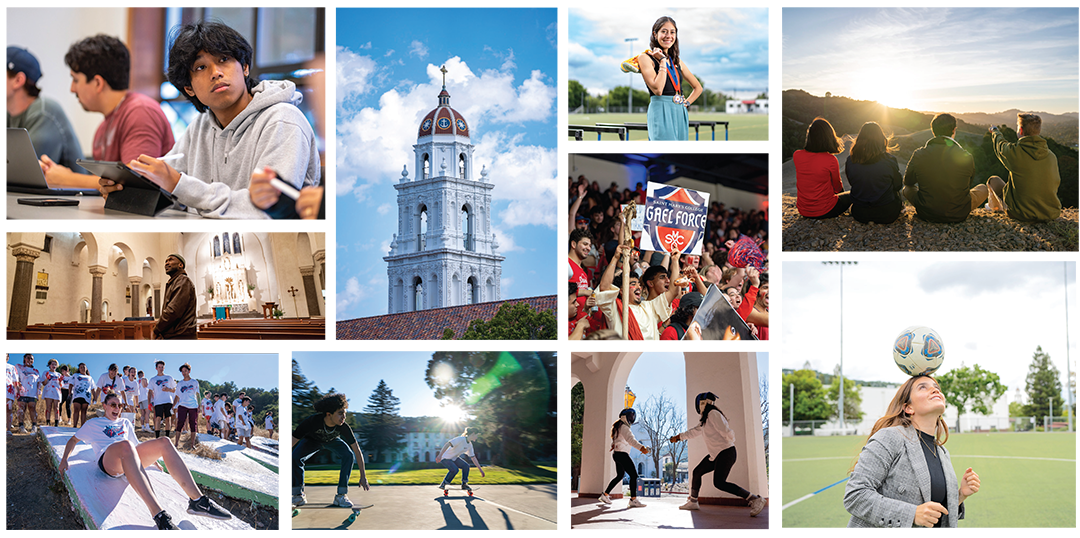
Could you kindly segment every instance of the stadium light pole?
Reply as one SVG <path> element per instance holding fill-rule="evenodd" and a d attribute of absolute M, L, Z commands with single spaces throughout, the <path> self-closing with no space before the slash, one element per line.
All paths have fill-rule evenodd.
<path fill-rule="evenodd" d="M 794 419 L 793 421 L 794 399 L 794 383 L 789 383 L 789 399 L 790 403 L 789 414 L 789 422 L 791 430 L 791 436 L 795 436 Z"/>
<path fill-rule="evenodd" d="M 1073 395 L 1071 367 L 1069 348 L 1068 296 L 1068 262 L 1063 262 L 1063 273 L 1065 293 L 1065 325 L 1066 347 L 1066 368 L 1067 366 L 1066 388 L 1068 399 L 1067 403 L 1068 431 L 1073 432 L 1073 406 L 1074 400 Z"/>
<path fill-rule="evenodd" d="M 838 412 L 840 427 L 843 431 L 845 422 L 844 411 L 844 388 L 843 365 L 843 269 L 844 265 L 858 265 L 857 261 L 823 261 L 822 265 L 837 265 L 840 269 L 840 355 Z"/>
<path fill-rule="evenodd" d="M 632 114 L 632 87 L 633 77 L 634 73 L 630 72 L 632 73 L 627 73 L 630 75 L 628 89 L 628 114 Z M 630 52 L 630 58 L 634 57 L 634 49 L 633 42 L 638 40 L 638 38 L 634 37 L 632 38 L 626 38 L 623 40 L 629 44 Z"/>

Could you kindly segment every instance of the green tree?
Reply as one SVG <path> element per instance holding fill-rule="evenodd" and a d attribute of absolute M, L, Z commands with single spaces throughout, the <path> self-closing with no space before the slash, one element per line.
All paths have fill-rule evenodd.
<path fill-rule="evenodd" d="M 969 411 L 988 416 L 992 411 L 993 404 L 1005 393 L 1006 387 L 1001 384 L 998 374 L 982 369 L 977 363 L 970 368 L 962 365 L 936 378 L 948 404 L 957 408 L 956 431 L 960 432 L 960 418 L 964 413 Z"/>
<path fill-rule="evenodd" d="M 623 107 L 627 106 L 627 95 L 629 88 L 628 86 L 617 86 L 609 92 L 609 106 L 614 107 Z M 633 101 L 634 107 L 647 107 L 650 100 L 649 94 L 645 91 L 636 89 L 633 90 Z"/>
<path fill-rule="evenodd" d="M 1028 397 L 1028 403 L 1026 407 L 1027 414 L 1033 416 L 1038 420 L 1050 414 L 1052 407 L 1055 412 L 1061 413 L 1063 409 L 1062 387 L 1059 372 L 1049 356 L 1038 346 L 1033 356 L 1026 379 L 1026 390 Z"/>
<path fill-rule="evenodd" d="M 852 379 L 844 378 L 844 418 L 845 422 L 860 422 L 865 414 L 861 409 L 861 390 Z M 829 418 L 839 418 L 838 408 L 839 400 L 839 384 L 834 381 L 827 390 L 829 405 Z"/>
<path fill-rule="evenodd" d="M 403 420 L 399 413 L 400 399 L 394 396 L 391 390 L 383 379 L 382 379 L 369 397 L 368 404 L 364 409 L 363 419 L 358 432 L 362 440 L 362 447 L 365 451 L 374 461 L 378 461 L 392 451 L 402 446 L 402 439 L 405 435 Z"/>
<path fill-rule="evenodd" d="M 578 81 L 572 79 L 568 81 L 568 107 L 572 110 L 577 108 L 583 104 L 583 99 L 586 95 L 586 88 Z"/>
<path fill-rule="evenodd" d="M 786 418 L 791 408 L 791 403 L 789 397 L 789 385 L 795 384 L 795 399 L 794 420 L 798 421 L 807 420 L 824 420 L 828 418 L 830 413 L 825 391 L 815 371 L 804 369 L 783 376 L 782 382 L 783 402 L 783 413 Z"/>
<path fill-rule="evenodd" d="M 571 428 L 571 474 L 573 478 L 580 476 L 583 428 L 584 400 L 584 385 L 579 381 L 572 389 L 571 394 L 571 406 L 570 410 Z"/>
<path fill-rule="evenodd" d="M 475 417 L 469 425 L 479 427 L 482 433 L 478 443 L 491 449 L 493 464 L 514 466 L 532 466 L 532 458 L 554 458 L 557 452 L 556 417 L 557 410 L 556 377 L 556 355 L 552 352 L 436 352 L 429 361 L 424 380 L 433 391 L 436 399 L 455 404 Z"/>
<path fill-rule="evenodd" d="M 1025 413 L 1026 411 L 1024 406 L 1018 402 L 1009 402 L 1009 417 L 1019 417 L 1026 416 Z"/>
<path fill-rule="evenodd" d="M 308 416 L 314 413 L 314 403 L 326 395 L 321 393 L 316 385 L 309 380 L 304 375 L 298 362 L 294 359 L 292 363 L 292 424 L 297 425 Z"/>
<path fill-rule="evenodd" d="M 553 311 L 548 310 L 544 311 L 535 311 L 526 302 L 511 303 L 507 302 L 500 305 L 498 312 L 488 321 L 478 319 L 472 320 L 461 338 L 463 340 L 553 340 L 557 338 L 557 325 Z"/>

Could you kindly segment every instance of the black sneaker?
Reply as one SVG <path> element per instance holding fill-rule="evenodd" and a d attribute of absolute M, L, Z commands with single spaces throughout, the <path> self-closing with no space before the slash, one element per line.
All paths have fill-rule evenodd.
<path fill-rule="evenodd" d="M 172 522 L 170 516 L 163 510 L 153 518 L 157 525 L 158 530 L 179 530 Z"/>
<path fill-rule="evenodd" d="M 190 514 L 203 516 L 221 520 L 231 520 L 233 516 L 223 510 L 210 500 L 207 496 L 204 495 L 196 500 L 189 500 L 189 506 L 187 512 Z"/>

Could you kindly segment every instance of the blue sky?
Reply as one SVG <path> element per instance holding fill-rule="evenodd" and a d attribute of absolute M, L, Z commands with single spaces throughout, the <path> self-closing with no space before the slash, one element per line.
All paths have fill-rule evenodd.
<path fill-rule="evenodd" d="M 293 357 L 299 364 L 304 375 L 323 392 L 333 388 L 349 397 L 350 410 L 359 412 L 367 405 L 368 399 L 381 380 L 385 381 L 395 396 L 401 400 L 400 415 L 405 416 L 438 416 L 439 403 L 424 380 L 425 370 L 433 352 L 294 352 Z"/>
<path fill-rule="evenodd" d="M 451 105 L 469 121 L 477 171 L 486 166 L 494 183 L 492 220 L 502 256 L 502 298 L 554 295 L 557 286 L 552 255 L 555 251 L 557 212 L 557 15 L 555 9 L 338 9 L 337 14 L 337 247 L 338 263 L 337 316 L 341 320 L 387 313 L 387 266 L 383 260 L 396 229 L 397 201 L 393 184 L 400 179 L 403 165 L 415 178 L 413 146 L 421 118 L 436 106 L 443 79 L 438 67 L 445 64 Z"/>
<path fill-rule="evenodd" d="M 49 359 L 55 358 L 62 364 L 70 364 L 73 368 L 82 362 L 86 362 L 89 373 L 96 379 L 108 371 L 109 364 L 116 363 L 121 371 L 124 365 L 134 366 L 143 371 L 147 378 L 156 376 L 155 362 L 159 360 L 165 361 L 164 373 L 178 379 L 183 379 L 178 370 L 183 363 L 189 363 L 192 367 L 192 377 L 217 384 L 232 381 L 238 388 L 251 387 L 269 390 L 278 387 L 278 354 L 171 354 L 165 353 L 143 354 L 120 354 L 116 353 L 100 354 L 40 353 L 30 350 L 13 350 L 10 354 L 12 364 L 21 364 L 23 354 L 29 352 L 34 354 L 36 368 L 46 372 Z"/>
<path fill-rule="evenodd" d="M 784 8 L 783 13 L 783 89 L 801 89 L 821 97 L 827 92 L 862 100 L 874 100 L 893 107 L 932 112 L 998 112 L 1013 108 L 1054 113 L 1076 112 L 1078 96 L 1078 9 L 945 9 L 808 9 Z"/>
<path fill-rule="evenodd" d="M 685 365 L 683 353 L 643 353 L 636 362 L 628 377 L 627 384 L 635 394 L 636 398 L 634 407 L 639 409 L 650 396 L 658 396 L 663 391 L 667 397 L 678 403 L 684 401 L 682 395 L 686 393 L 685 380 Z M 768 353 L 757 353 L 759 377 L 768 374 Z"/>
<path fill-rule="evenodd" d="M 579 80 L 592 95 L 605 93 L 615 86 L 626 86 L 632 77 L 633 88 L 644 91 L 645 87 L 640 75 L 629 75 L 620 71 L 621 62 L 631 55 L 631 46 L 624 39 L 637 38 L 632 44 L 633 54 L 637 55 L 648 48 L 652 25 L 659 16 L 670 16 L 677 24 L 680 55 L 689 70 L 709 88 L 730 95 L 735 88 L 737 98 L 751 98 L 768 89 L 768 10 L 763 8 L 658 9 L 653 11 L 640 9 L 615 9 L 605 5 L 593 8 L 569 10 L 568 33 L 569 79 Z"/>
<path fill-rule="evenodd" d="M 1018 386 L 1022 391 L 1034 351 L 1040 345 L 1058 367 L 1064 387 L 1066 373 L 1065 356 L 1071 355 L 1074 366 L 1077 355 L 1077 337 L 1073 334 L 1066 349 L 1066 299 L 1075 296 L 1075 262 L 933 262 L 909 257 L 888 262 L 863 262 L 843 268 L 844 315 L 840 310 L 840 267 L 816 262 L 785 262 L 783 268 L 784 300 L 782 368 L 800 369 L 808 361 L 815 370 L 831 373 L 843 354 L 845 376 L 853 379 L 902 383 L 907 377 L 892 360 L 892 344 L 903 329 L 916 324 L 931 327 L 941 336 L 945 357 L 939 375 L 963 364 L 980 366 L 999 375 L 1001 382 L 1009 387 L 1010 398 Z M 1075 325 L 1078 314 L 1074 301 L 1070 301 L 1068 315 Z M 823 326 L 821 319 L 835 321 Z M 841 322 L 843 333 L 842 350 L 840 338 Z M 1028 314 L 1038 312 L 1034 320 Z"/>

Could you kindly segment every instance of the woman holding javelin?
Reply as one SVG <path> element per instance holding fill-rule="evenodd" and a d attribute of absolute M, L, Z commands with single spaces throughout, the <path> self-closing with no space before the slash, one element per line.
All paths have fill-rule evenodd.
<path fill-rule="evenodd" d="M 716 395 L 710 392 L 698 394 L 695 402 L 696 408 L 701 417 L 698 425 L 687 431 L 671 437 L 672 443 L 703 435 L 708 453 L 693 470 L 689 500 L 678 508 L 685 510 L 699 510 L 698 496 L 704 475 L 713 472 L 713 485 L 720 490 L 744 499 L 749 502 L 752 517 L 757 516 L 767 503 L 760 495 L 753 494 L 737 485 L 726 480 L 737 458 L 736 450 L 734 445 L 735 437 L 726 417 L 715 405 Z"/>
<path fill-rule="evenodd" d="M 134 427 L 128 419 L 119 417 L 123 407 L 117 392 L 108 392 L 103 397 L 104 417 L 95 417 L 86 421 L 67 443 L 57 470 L 64 474 L 69 466 L 68 457 L 81 439 L 92 446 L 100 471 L 110 478 L 116 479 L 124 476 L 149 509 L 159 530 L 177 530 L 169 515 L 160 504 L 144 468 L 150 466 L 161 468 L 157 460 L 162 459 L 169 470 L 168 476 L 172 477 L 189 497 L 188 513 L 222 520 L 232 519 L 231 515 L 221 509 L 206 496 L 202 495 L 183 460 L 167 438 L 160 438 L 140 444 L 134 433 Z"/>
<path fill-rule="evenodd" d="M 653 24 L 650 41 L 650 50 L 638 56 L 638 67 L 651 96 L 647 114 L 647 120 L 649 140 L 689 140 L 688 108 L 703 92 L 700 84 L 681 59 L 675 22 L 671 17 L 662 16 Z M 687 98 L 682 95 L 683 82 L 691 85 L 692 91 Z"/>
<path fill-rule="evenodd" d="M 636 420 L 636 413 L 632 407 L 620 411 L 619 419 L 613 424 L 611 434 L 612 441 L 611 449 L 616 467 L 616 475 L 608 485 L 605 491 L 599 498 L 602 503 L 611 505 L 611 500 L 608 494 L 617 486 L 621 484 L 624 474 L 628 474 L 631 498 L 628 504 L 628 508 L 647 506 L 637 499 L 637 482 L 638 476 L 629 452 L 631 446 L 647 455 L 651 450 L 638 442 L 632 432 L 630 427 Z"/>
<path fill-rule="evenodd" d="M 955 527 L 964 514 L 963 501 L 980 490 L 979 476 L 969 467 L 959 484 L 947 450 L 943 446 L 948 438 L 948 429 L 942 418 L 946 402 L 937 382 L 928 375 L 913 376 L 901 386 L 888 406 L 887 413 L 875 423 L 870 436 L 860 454 L 846 487 L 844 504 L 851 517 L 847 527 Z"/>

